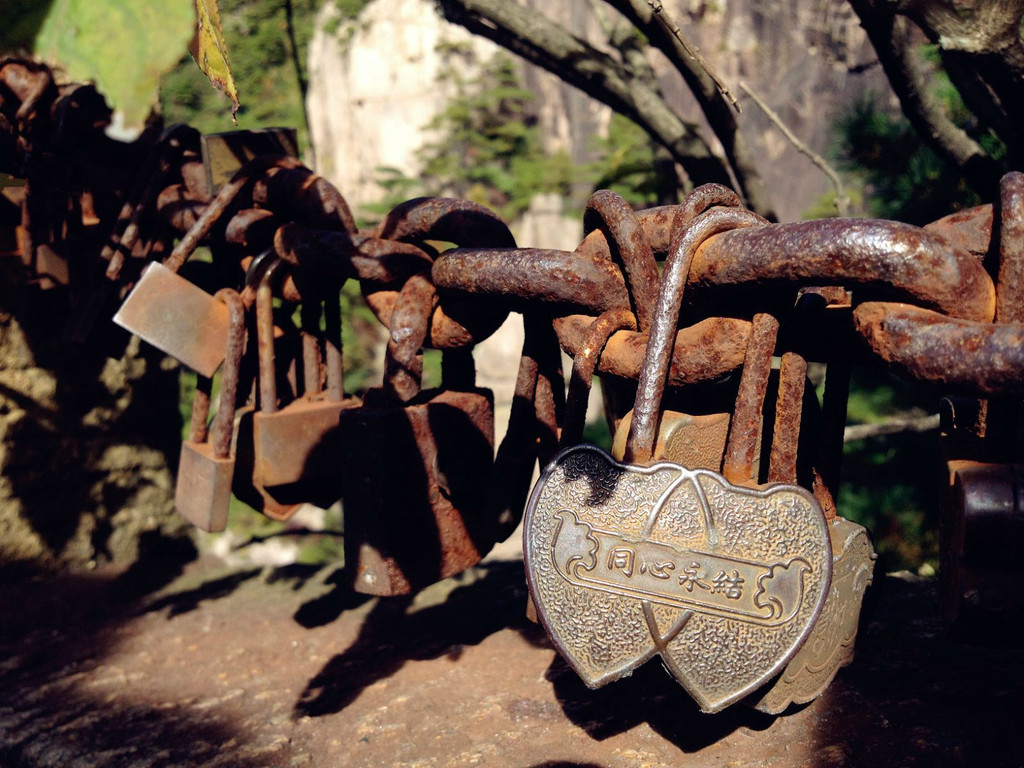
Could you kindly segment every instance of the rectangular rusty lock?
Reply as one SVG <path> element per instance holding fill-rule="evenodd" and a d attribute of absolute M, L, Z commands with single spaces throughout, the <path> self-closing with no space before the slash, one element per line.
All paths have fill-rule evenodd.
<path fill-rule="evenodd" d="M 1002 640 L 1018 632 L 1024 621 L 1024 598 L 1019 588 L 1024 558 L 1024 465 L 953 460 L 948 462 L 950 485 L 943 508 L 942 537 L 941 591 L 946 622 L 959 633 L 974 638 Z"/>
<path fill-rule="evenodd" d="M 114 322 L 204 376 L 211 378 L 224 359 L 229 329 L 229 313 L 227 307 L 200 288 L 159 263 L 154 262 L 143 271 L 139 280 L 114 317 Z"/>
<path fill-rule="evenodd" d="M 370 405 L 343 411 L 339 419 L 344 436 L 341 466 L 346 533 L 346 562 L 355 591 L 386 596 L 411 592 L 475 565 L 491 545 L 487 505 L 493 464 L 493 394 L 484 388 L 466 391 L 425 392 L 404 406 L 372 404 L 379 390 L 367 394 Z"/>
<path fill-rule="evenodd" d="M 216 194 L 224 184 L 228 182 L 239 169 L 254 158 L 267 155 L 283 155 L 299 158 L 296 130 L 292 128 L 270 128 L 250 129 L 203 135 L 201 139 L 202 156 L 211 193 Z"/>
<path fill-rule="evenodd" d="M 337 472 L 341 445 L 339 425 L 341 411 L 358 405 L 358 401 L 352 398 L 336 403 L 324 397 L 315 399 L 298 399 L 275 413 L 255 412 L 253 426 L 256 478 L 263 486 L 272 487 L 301 482 L 306 479 L 322 477 Z"/>
<path fill-rule="evenodd" d="M 301 306 L 304 394 L 282 407 L 278 407 L 274 377 L 274 356 L 272 327 L 268 326 L 269 314 L 265 312 L 261 315 L 260 335 L 261 375 L 268 379 L 261 382 L 261 409 L 253 415 L 254 480 L 258 484 L 270 488 L 336 477 L 340 450 L 339 416 L 342 411 L 360 404 L 357 398 L 343 396 L 340 307 L 336 294 L 322 302 L 305 301 Z M 321 387 L 322 369 L 320 353 L 319 336 L 322 336 L 327 363 L 327 387 Z M 318 332 L 323 309 L 324 332 Z"/>
<path fill-rule="evenodd" d="M 225 352 L 227 360 L 221 378 L 220 405 L 212 424 L 207 426 L 212 379 L 201 376 L 197 382 L 189 438 L 182 443 L 175 489 L 175 507 L 182 516 L 202 530 L 210 532 L 222 531 L 226 528 L 235 465 L 234 434 L 239 375 L 245 340 L 245 309 L 238 293 L 230 289 L 222 289 L 215 300 L 229 311 L 229 332 Z"/>
<path fill-rule="evenodd" d="M 235 461 L 233 456 L 218 458 L 211 444 L 187 441 L 182 444 L 179 460 L 178 477 L 175 493 L 175 509 L 187 520 L 201 530 L 212 532 L 222 531 L 226 528 L 227 516 L 230 502 Z"/>

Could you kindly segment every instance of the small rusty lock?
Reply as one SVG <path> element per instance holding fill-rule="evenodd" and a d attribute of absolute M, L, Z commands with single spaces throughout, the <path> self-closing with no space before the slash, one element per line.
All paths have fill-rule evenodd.
<path fill-rule="evenodd" d="M 493 393 L 464 382 L 462 388 L 420 391 L 423 347 L 435 296 L 434 286 L 422 273 L 406 280 L 394 308 L 385 363 L 384 387 L 367 392 L 363 407 L 343 410 L 339 419 L 344 436 L 341 465 L 345 530 L 345 565 L 355 591 L 375 595 L 406 594 L 460 572 L 478 562 L 493 543 L 494 522 L 488 516 L 488 495 L 493 467 L 494 436 Z"/>
<path fill-rule="evenodd" d="M 201 530 L 212 532 L 224 531 L 227 521 L 235 462 L 232 443 L 239 375 L 246 337 L 245 310 L 240 295 L 232 289 L 222 289 L 214 297 L 228 308 L 230 321 L 225 363 L 222 369 L 218 410 L 211 425 L 207 426 L 212 380 L 200 374 L 194 398 L 189 439 L 182 444 L 175 489 L 175 507 L 182 516 Z"/>
<path fill-rule="evenodd" d="M 1019 642 L 1019 629 L 1024 621 L 1024 598 L 1019 588 L 1024 541 L 1024 465 L 955 459 L 948 462 L 950 485 L 943 506 L 941 553 L 941 594 L 944 617 L 947 623 L 958 635 L 971 640 L 1005 642 L 1009 639 Z"/>
<path fill-rule="evenodd" d="M 224 358 L 229 323 L 228 312 L 224 304 L 161 262 L 152 262 L 144 269 L 135 285 L 114 316 L 112 321 L 204 376 L 212 377 Z"/>
<path fill-rule="evenodd" d="M 704 239 L 726 229 L 764 223 L 752 214 L 715 208 L 678 229 L 666 265 L 638 390 L 625 464 L 595 446 L 581 445 L 562 450 L 546 467 L 531 496 L 525 517 L 524 548 L 528 586 L 541 621 L 556 647 L 589 687 L 596 687 L 618 679 L 656 655 L 705 712 L 714 712 L 742 699 L 772 680 L 801 646 L 823 605 L 831 576 L 831 552 L 823 516 L 813 495 L 792 484 L 752 489 L 735 485 L 716 472 L 652 460 L 657 424 L 688 263 Z"/>
<path fill-rule="evenodd" d="M 279 499 L 258 478 L 256 467 L 255 421 L 258 411 L 253 405 L 239 409 L 236 421 L 236 463 L 232 489 L 236 496 L 254 509 L 275 520 L 286 521 L 296 513 L 305 500 Z M 273 286 L 288 265 L 271 253 L 258 256 L 250 267 L 246 278 L 247 290 L 255 285 L 256 342 L 258 347 L 270 346 L 269 367 L 266 351 L 258 349 L 256 356 L 260 358 L 259 392 L 260 408 L 273 399 L 276 408 L 276 380 L 268 383 L 268 378 L 276 376 L 273 348 L 275 333 L 273 314 Z"/>
<path fill-rule="evenodd" d="M 341 443 L 339 416 L 342 410 L 360 405 L 356 397 L 344 397 L 340 308 L 338 295 L 321 302 L 306 301 L 301 307 L 304 394 L 281 407 L 278 402 L 274 356 L 272 318 L 264 302 L 262 315 L 258 311 L 260 407 L 253 416 L 254 481 L 280 501 L 301 501 L 327 508 L 340 497 L 339 470 Z M 323 365 L 319 346 L 321 310 L 323 314 L 325 329 L 323 336 L 327 366 L 327 387 L 322 386 Z"/>

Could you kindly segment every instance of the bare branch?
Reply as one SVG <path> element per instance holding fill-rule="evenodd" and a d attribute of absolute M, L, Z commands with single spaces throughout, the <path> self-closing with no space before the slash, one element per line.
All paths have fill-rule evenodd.
<path fill-rule="evenodd" d="M 887 2 L 876 0 L 850 0 L 850 5 L 858 15 L 908 119 L 922 140 L 948 162 L 960 168 L 971 186 L 985 197 L 995 196 L 1002 170 L 999 164 L 968 134 L 952 122 L 943 107 L 930 91 L 927 82 L 911 52 L 906 20 L 897 17 Z"/>
<path fill-rule="evenodd" d="M 697 65 L 687 54 L 680 42 L 658 18 L 645 0 L 604 0 L 625 16 L 646 35 L 651 44 L 663 53 L 680 74 L 695 98 L 716 137 L 721 143 L 735 177 L 738 190 L 748 207 L 770 220 L 776 219 L 768 191 L 764 184 L 753 155 L 737 125 L 735 111 L 731 108 L 706 70 Z"/>
<path fill-rule="evenodd" d="M 696 126 L 685 122 L 668 106 L 660 94 L 613 59 L 541 15 L 510 0 L 440 0 L 440 5 L 447 19 L 495 42 L 505 48 L 540 66 L 637 123 L 669 151 L 694 183 L 716 182 L 729 185 L 731 181 L 728 170 L 723 160 L 715 155 L 696 131 Z"/>
<path fill-rule="evenodd" d="M 874 437 L 911 432 L 918 433 L 922 432 L 937 431 L 940 426 L 940 418 L 938 414 L 907 418 L 895 418 L 872 424 L 849 425 L 844 430 L 843 442 L 847 443 Z"/>
<path fill-rule="evenodd" d="M 824 159 L 793 134 L 781 119 L 745 82 L 740 82 L 739 86 L 742 91 L 748 95 L 793 146 L 798 151 L 806 156 L 830 178 L 836 190 L 835 201 L 837 212 L 840 217 L 848 217 L 850 199 L 846 193 L 840 176 Z"/>
<path fill-rule="evenodd" d="M 660 23 L 672 33 L 686 55 L 712 79 L 721 95 L 735 108 L 737 112 L 742 112 L 742 108 L 722 79 L 701 54 L 699 47 L 692 45 L 682 32 L 678 25 L 665 9 L 661 0 L 647 0 L 647 3 Z"/>

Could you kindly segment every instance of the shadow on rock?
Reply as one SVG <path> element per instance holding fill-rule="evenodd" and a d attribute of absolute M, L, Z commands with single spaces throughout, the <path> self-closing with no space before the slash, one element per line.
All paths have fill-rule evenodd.
<path fill-rule="evenodd" d="M 454 659 L 459 657 L 464 646 L 476 645 L 492 634 L 506 628 L 517 630 L 530 642 L 547 644 L 542 629 L 527 620 L 524 614 L 526 599 L 525 579 L 522 562 L 492 562 L 471 569 L 453 580 L 464 583 L 445 595 L 437 591 L 440 602 L 420 607 L 417 603 L 428 602 L 431 591 L 443 588 L 444 584 L 435 585 L 416 596 L 380 598 L 364 619 L 359 636 L 345 652 L 332 658 L 308 684 L 294 707 L 294 717 L 320 716 L 339 712 L 358 697 L 365 688 L 396 673 L 407 661 L 434 659 L 445 655 Z M 301 623 L 326 616 L 315 612 L 329 604 L 311 600 L 295 617 Z M 347 598 L 339 594 L 332 608 L 336 609 Z"/>
<path fill-rule="evenodd" d="M 263 568 L 254 568 L 228 574 L 228 575 L 205 581 L 195 588 L 166 595 L 147 603 L 141 612 L 152 612 L 168 609 L 168 619 L 197 609 L 202 602 L 226 598 L 246 582 L 261 575 Z"/>
<path fill-rule="evenodd" d="M 678 683 L 656 661 L 647 662 L 630 676 L 595 690 L 589 689 L 561 657 L 557 655 L 545 675 L 552 683 L 558 700 L 566 716 L 595 739 L 600 740 L 625 732 L 644 722 L 661 735 L 686 752 L 695 752 L 720 740 L 741 727 L 756 731 L 769 727 L 776 719 L 742 706 L 734 706 L 714 715 L 704 714 Z"/>
<path fill-rule="evenodd" d="M 324 584 L 333 587 L 327 593 L 305 603 L 295 612 L 294 619 L 300 626 L 308 629 L 326 625 L 334 621 L 344 612 L 358 607 L 373 598 L 352 590 L 343 568 L 338 568 L 324 580 Z"/>
<path fill-rule="evenodd" d="M 231 765 L 247 768 L 280 765 L 282 745 L 273 753 L 266 749 L 275 745 L 239 743 L 242 735 L 234 723 L 210 702 L 186 703 L 144 698 L 138 691 L 136 673 L 129 673 L 110 660 L 122 644 L 135 636 L 131 621 L 140 614 L 138 596 L 163 584 L 181 570 L 171 557 L 152 570 L 141 564 L 126 570 L 107 568 L 85 575 L 34 578 L 7 584 L 0 594 L 0 765 L 4 768 L 98 768 L 104 766 L 211 765 L 233 754 Z"/>

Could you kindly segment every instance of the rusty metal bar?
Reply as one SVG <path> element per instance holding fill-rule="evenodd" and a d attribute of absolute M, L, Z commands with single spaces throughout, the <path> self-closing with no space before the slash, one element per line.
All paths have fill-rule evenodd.
<path fill-rule="evenodd" d="M 609 310 L 630 308 L 629 296 L 622 273 L 610 260 L 555 250 L 521 248 L 517 249 L 454 249 L 439 256 L 432 269 L 433 280 L 440 290 L 470 293 L 477 298 L 498 298 L 506 300 L 509 306 L 535 308 L 541 304 L 552 304 L 568 313 L 574 311 L 596 315 Z"/>
<path fill-rule="evenodd" d="M 706 239 L 725 230 L 760 225 L 762 220 L 749 212 L 719 207 L 703 214 L 688 227 L 680 226 L 662 277 L 663 288 L 660 292 L 638 385 L 638 390 L 625 453 L 625 460 L 648 464 L 653 456 L 657 433 L 658 413 L 672 356 L 672 350 L 665 348 L 673 343 L 674 332 L 678 322 L 684 290 L 695 253 Z"/>
<path fill-rule="evenodd" d="M 911 379 L 939 384 L 951 392 L 963 392 L 975 395 L 1024 395 L 1024 323 L 989 323 L 952 318 L 933 311 L 903 304 L 870 302 L 858 306 L 853 313 L 854 324 L 878 359 Z"/>
<path fill-rule="evenodd" d="M 779 373 L 778 393 L 776 403 L 775 420 L 770 452 L 767 478 L 768 482 L 797 483 L 797 456 L 801 429 L 801 425 L 807 370 L 807 361 L 801 356 L 793 352 L 787 352 L 782 355 Z"/>
<path fill-rule="evenodd" d="M 674 341 L 674 349 L 668 373 L 667 385 L 674 386 L 716 380 L 739 368 L 743 363 L 751 326 L 750 321 L 732 318 L 716 317 L 700 321 L 677 332 Z M 598 366 L 598 372 L 637 381 L 643 368 L 648 335 L 637 332 L 621 331 L 610 338 Z M 584 347 L 586 330 L 593 318 L 585 315 L 571 315 L 553 320 L 563 350 L 570 355 L 575 356 Z"/>
<path fill-rule="evenodd" d="M 1005 175 L 1001 180 L 1000 187 L 999 267 L 996 289 L 996 322 L 1024 323 L 1024 173 L 1014 172 Z"/>
<path fill-rule="evenodd" d="M 563 448 L 580 442 L 585 425 L 587 408 L 595 368 L 610 337 L 619 330 L 636 330 L 637 322 L 632 312 L 625 310 L 612 310 L 595 319 L 588 329 L 582 348 L 574 357 L 559 444 Z"/>
<path fill-rule="evenodd" d="M 991 280 L 977 259 L 916 227 L 891 221 L 829 219 L 753 228 L 724 233 L 709 239 L 697 250 L 689 281 L 700 288 L 714 287 L 716 301 L 734 292 L 827 283 L 840 284 L 855 291 L 860 299 L 871 296 L 909 302 L 966 320 L 991 321 L 995 308 L 995 291 Z"/>
<path fill-rule="evenodd" d="M 514 248 L 516 244 L 506 224 L 492 210 L 474 202 L 449 198 L 417 198 L 405 202 L 392 209 L 377 226 L 373 233 L 374 237 L 387 240 L 412 241 L 434 240 L 448 242 L 465 247 Z"/>
<path fill-rule="evenodd" d="M 755 316 L 731 422 L 723 465 L 723 474 L 729 481 L 737 484 L 755 482 L 754 464 L 760 440 L 764 400 L 771 370 L 771 358 L 773 354 L 779 328 L 779 321 L 768 313 L 760 313 Z"/>
<path fill-rule="evenodd" d="M 210 431 L 211 449 L 215 458 L 223 459 L 230 456 L 234 429 L 235 404 L 237 400 L 240 374 L 240 365 L 244 350 L 246 338 L 245 308 L 239 293 L 230 289 L 222 289 L 216 294 L 216 298 L 228 306 L 230 328 L 226 358 L 222 370 L 220 385 L 220 400 L 221 406 L 214 418 Z"/>
<path fill-rule="evenodd" d="M 603 232 L 614 259 L 622 264 L 633 311 L 637 319 L 637 330 L 647 333 L 650 329 L 652 317 L 658 294 L 659 274 L 652 251 L 634 210 L 620 195 L 610 190 L 598 190 L 588 199 L 584 214 L 584 233 L 599 229 Z"/>
<path fill-rule="evenodd" d="M 340 297 L 336 291 L 328 291 L 324 304 L 324 321 L 325 327 L 324 340 L 327 374 L 327 391 L 328 399 L 332 402 L 341 402 L 344 398 L 344 371 L 342 329 L 342 320 L 340 308 Z"/>

